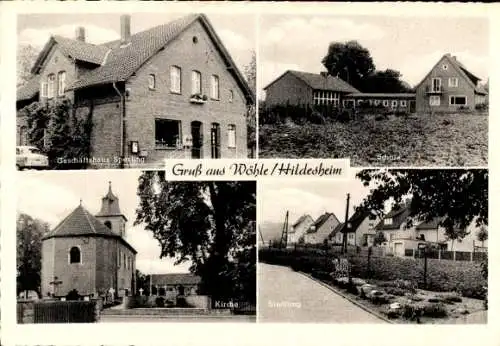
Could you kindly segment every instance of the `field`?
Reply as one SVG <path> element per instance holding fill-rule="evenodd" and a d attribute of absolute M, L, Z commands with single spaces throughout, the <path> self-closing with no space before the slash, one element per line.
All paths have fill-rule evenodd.
<path fill-rule="evenodd" d="M 306 123 L 300 126 L 292 123 L 267 125 L 260 125 L 259 136 L 259 158 L 351 158 L 351 166 L 485 166 L 488 162 L 488 116 L 476 114 L 447 114 L 445 115 L 434 115 L 392 116 L 387 119 L 377 120 L 373 117 L 346 122 L 328 121 L 324 124 L 316 124 Z"/>

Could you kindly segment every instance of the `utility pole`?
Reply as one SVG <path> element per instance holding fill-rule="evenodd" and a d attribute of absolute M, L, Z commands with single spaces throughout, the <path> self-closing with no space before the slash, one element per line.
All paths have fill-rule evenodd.
<path fill-rule="evenodd" d="M 343 245 L 342 252 L 345 253 L 347 252 L 347 238 L 348 224 L 349 204 L 350 199 L 350 195 L 351 194 L 347 193 L 346 207 L 345 218 L 344 227 L 342 228 L 343 232 Z"/>
<path fill-rule="evenodd" d="M 282 235 L 280 243 L 280 248 L 285 248 L 287 247 L 288 229 L 288 221 L 289 211 L 287 210 L 285 218 L 285 221 L 283 226 Z"/>

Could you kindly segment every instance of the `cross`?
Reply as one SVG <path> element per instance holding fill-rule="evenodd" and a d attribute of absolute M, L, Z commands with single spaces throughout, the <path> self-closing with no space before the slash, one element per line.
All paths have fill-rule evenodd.
<path fill-rule="evenodd" d="M 59 285 L 63 283 L 62 282 L 60 279 L 59 281 L 57 276 L 55 276 L 53 282 L 52 280 L 49 284 L 53 286 L 53 291 L 55 296 L 56 294 L 56 290 Z"/>
<path fill-rule="evenodd" d="M 115 290 L 112 288 L 110 288 L 109 291 L 110 294 L 114 297 Z"/>
<path fill-rule="evenodd" d="M 143 294 L 144 289 L 142 288 L 139 289 L 140 295 L 141 297 Z"/>

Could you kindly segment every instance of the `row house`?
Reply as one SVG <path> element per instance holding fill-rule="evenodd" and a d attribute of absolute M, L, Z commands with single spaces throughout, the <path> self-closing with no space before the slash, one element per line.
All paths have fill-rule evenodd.
<path fill-rule="evenodd" d="M 78 28 L 75 39 L 52 36 L 39 55 L 31 72 L 34 77 L 17 92 L 17 105 L 18 111 L 33 101 L 50 101 L 65 97 L 73 101 L 75 113 L 78 117 L 92 117 L 91 157 L 110 160 L 117 157 L 128 162 L 141 160 L 146 163 L 156 163 L 168 158 L 247 158 L 247 134 L 246 119 L 248 107 L 254 104 L 254 96 L 246 81 L 206 16 L 202 14 L 193 14 L 182 17 L 167 24 L 132 34 L 130 16 L 126 15 L 121 16 L 121 37 L 117 40 L 98 45 L 85 42 L 85 28 Z M 26 144 L 26 123 L 22 112 L 18 112 L 18 144 Z"/>

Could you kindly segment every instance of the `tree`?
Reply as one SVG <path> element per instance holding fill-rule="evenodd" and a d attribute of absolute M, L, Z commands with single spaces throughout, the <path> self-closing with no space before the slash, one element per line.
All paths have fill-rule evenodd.
<path fill-rule="evenodd" d="M 482 226 L 481 226 L 477 234 L 477 239 L 482 242 L 482 247 L 484 247 L 484 243 L 488 238 L 488 232 L 486 227 Z"/>
<path fill-rule="evenodd" d="M 376 71 L 368 76 L 363 80 L 361 88 L 365 92 L 388 93 L 402 93 L 409 92 L 410 90 L 405 82 L 402 81 L 400 72 L 395 70 L 387 69 L 383 71 Z"/>
<path fill-rule="evenodd" d="M 31 73 L 31 69 L 37 57 L 38 53 L 37 49 L 30 45 L 19 45 L 17 49 L 17 56 L 16 60 L 17 66 L 17 87 L 23 86 L 27 81 L 31 79 L 32 75 Z"/>
<path fill-rule="evenodd" d="M 234 181 L 230 182 L 178 182 L 166 181 L 164 171 L 145 171 L 139 178 L 138 194 L 140 198 L 135 224 L 144 224 L 146 230 L 151 231 L 162 247 L 160 257 L 176 258 L 176 264 L 188 261 L 192 263 L 190 271 L 202 277 L 202 291 L 216 299 L 242 299 L 255 303 L 256 243 L 255 208 L 256 189 L 255 182 Z"/>
<path fill-rule="evenodd" d="M 41 220 L 35 219 L 26 214 L 22 213 L 17 216 L 17 224 L 16 228 L 17 232 L 17 292 L 28 290 L 33 290 L 39 292 L 41 280 L 41 258 L 42 238 L 45 233 L 49 231 L 49 225 Z"/>
<path fill-rule="evenodd" d="M 392 200 L 393 207 L 401 206 L 404 198 L 410 197 L 411 201 L 408 205 L 410 218 L 407 225 L 412 226 L 413 220 L 428 222 L 436 218 L 441 218 L 440 225 L 444 227 L 447 237 L 453 241 L 465 237 L 467 227 L 474 222 L 478 227 L 488 224 L 488 169 L 473 169 L 469 170 L 457 169 L 435 170 L 412 170 L 390 169 L 388 170 L 362 170 L 357 175 L 364 185 L 372 187 L 370 193 L 362 203 L 362 207 L 382 212 L 386 201 Z"/>
<path fill-rule="evenodd" d="M 69 169 L 85 168 L 87 164 L 83 161 L 76 160 L 74 159 L 88 158 L 90 155 L 92 123 L 91 116 L 79 117 L 73 112 L 73 107 L 71 101 L 64 97 L 63 99 L 48 103 L 35 102 L 22 109 L 20 113 L 26 116 L 28 128 L 28 136 L 31 143 L 48 154 L 51 167 Z"/>
<path fill-rule="evenodd" d="M 379 231 L 376 235 L 374 239 L 374 245 L 380 245 L 386 242 L 387 242 L 387 240 L 383 232 Z"/>
<path fill-rule="evenodd" d="M 338 77 L 360 90 L 363 90 L 363 80 L 375 71 L 375 65 L 368 49 L 364 48 L 356 41 L 349 41 L 345 43 L 336 42 L 330 43 L 326 56 L 323 58 L 322 63 L 325 67 L 330 75 Z"/>
<path fill-rule="evenodd" d="M 255 105 L 249 105 L 247 108 L 247 113 L 246 117 L 247 123 L 247 146 L 250 152 L 249 157 L 253 158 L 256 147 L 256 110 Z M 250 62 L 244 69 L 244 74 L 250 88 L 255 98 L 256 98 L 256 56 L 255 52 L 252 52 L 252 57 Z"/>

